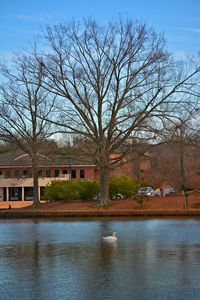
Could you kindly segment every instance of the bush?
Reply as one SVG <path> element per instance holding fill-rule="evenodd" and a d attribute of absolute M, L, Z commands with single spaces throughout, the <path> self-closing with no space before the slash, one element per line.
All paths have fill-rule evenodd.
<path fill-rule="evenodd" d="M 98 194 L 99 190 L 99 183 L 96 181 L 83 181 L 79 180 L 78 182 L 79 182 L 80 199 L 91 199 L 93 198 Z"/>
<path fill-rule="evenodd" d="M 72 180 L 68 181 L 62 180 L 53 180 L 50 185 L 48 185 L 45 189 L 44 199 L 57 201 L 62 200 L 72 200 L 79 199 L 83 200 L 90 199 L 94 198 L 99 192 L 99 185 L 98 181 L 92 180 Z M 138 190 L 141 186 L 140 182 L 137 178 L 133 178 L 126 176 L 122 176 L 120 177 L 113 177 L 109 178 L 109 189 L 111 198 L 118 194 L 121 194 L 126 197 L 136 197 Z"/>
<path fill-rule="evenodd" d="M 117 194 L 121 194 L 125 196 L 126 197 L 132 197 L 137 196 L 137 193 L 140 187 L 141 187 L 141 183 L 139 179 L 126 176 L 121 176 L 119 177 L 111 177 L 109 180 L 109 188 L 110 196 L 111 198 L 115 196 Z"/>
<path fill-rule="evenodd" d="M 99 191 L 99 185 L 97 181 L 93 181 L 73 180 L 68 181 L 60 180 L 53 180 L 50 185 L 46 187 L 45 192 L 44 199 L 53 200 L 64 200 L 85 199 L 90 199 L 94 197 Z"/>

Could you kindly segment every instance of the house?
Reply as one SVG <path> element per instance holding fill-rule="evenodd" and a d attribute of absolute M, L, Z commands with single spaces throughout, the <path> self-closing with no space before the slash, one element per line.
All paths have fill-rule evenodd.
<path fill-rule="evenodd" d="M 29 156 L 19 149 L 18 149 L 7 152 L 0 153 L 0 201 L 22 201 L 33 200 L 33 187 L 32 168 L 32 164 Z M 47 156 L 43 155 L 38 155 L 38 172 L 39 178 L 38 182 L 39 186 L 39 199 L 43 194 L 46 186 L 51 183 L 51 181 L 56 179 L 63 180 L 83 179 L 84 180 L 93 180 L 99 177 L 99 171 L 92 161 L 80 155 L 80 152 L 75 151 L 75 149 L 71 149 L 70 154 L 67 155 L 56 153 Z M 137 172 L 142 166 L 145 170 L 149 168 L 149 162 L 143 159 L 135 158 L 135 162 L 128 159 L 124 158 L 123 164 L 110 170 L 110 176 L 119 176 L 123 175 L 134 176 L 138 176 Z M 116 158 L 120 154 L 113 154 L 111 158 Z M 144 161 L 146 165 L 144 166 Z"/>
<path fill-rule="evenodd" d="M 29 156 L 18 149 L 8 152 L 0 154 L 0 201 L 16 201 L 33 200 L 33 184 L 31 160 L 30 160 Z M 39 196 L 41 196 L 44 191 L 45 186 L 53 180 L 58 179 L 62 180 L 79 179 L 95 179 L 98 175 L 95 165 L 90 161 L 86 159 L 82 158 L 71 157 L 67 157 L 63 155 L 54 155 L 46 157 L 47 156 L 40 155 L 38 159 L 39 190 Z"/>

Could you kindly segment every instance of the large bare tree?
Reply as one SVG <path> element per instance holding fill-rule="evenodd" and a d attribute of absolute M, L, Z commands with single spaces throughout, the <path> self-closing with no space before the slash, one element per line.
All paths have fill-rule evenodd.
<path fill-rule="evenodd" d="M 33 61 L 33 57 L 23 56 L 17 55 L 13 61 L 13 67 L 9 69 L 6 64 L 1 63 L 1 75 L 3 75 L 3 81 L 0 86 L 0 139 L 15 145 L 27 154 L 31 160 L 32 164 L 32 170 L 34 193 L 34 197 L 33 206 L 38 206 L 40 202 L 39 200 L 38 187 L 38 163 L 39 155 L 41 155 L 45 140 L 53 134 L 52 125 L 46 121 L 46 118 L 50 118 L 54 105 L 54 98 L 49 99 L 49 92 L 43 89 L 41 84 L 43 75 L 41 66 L 35 70 L 33 77 L 28 67 L 33 67 L 37 61 Z"/>
<path fill-rule="evenodd" d="M 85 149 L 98 167 L 100 172 L 100 197 L 102 205 L 106 205 L 110 202 L 108 184 L 109 169 L 123 158 L 118 156 L 112 157 L 111 154 L 121 149 L 130 138 L 145 139 L 152 138 L 161 131 L 164 118 L 169 117 L 181 105 L 188 100 L 186 96 L 190 95 L 194 101 L 194 76 L 200 71 L 199 67 L 191 63 L 189 67 L 180 62 L 175 62 L 165 50 L 165 42 L 162 34 L 156 34 L 153 30 L 146 27 L 146 25 L 133 20 L 124 21 L 120 19 L 105 26 L 101 26 L 94 21 L 88 20 L 80 24 L 73 22 L 67 25 L 62 24 L 54 27 L 47 27 L 44 37 L 48 53 L 34 52 L 35 56 L 38 61 L 38 65 L 43 66 L 43 73 L 42 84 L 45 89 L 57 97 L 57 113 L 51 121 L 56 124 L 64 131 L 82 136 L 85 140 Z M 191 105 L 195 104 L 191 100 Z"/>

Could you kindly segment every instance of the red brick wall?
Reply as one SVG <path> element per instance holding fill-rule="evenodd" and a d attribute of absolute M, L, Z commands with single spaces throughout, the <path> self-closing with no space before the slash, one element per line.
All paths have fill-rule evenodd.
<path fill-rule="evenodd" d="M 88 179 L 95 179 L 95 168 L 93 167 L 88 167 L 86 168 L 85 169 L 85 178 Z"/>

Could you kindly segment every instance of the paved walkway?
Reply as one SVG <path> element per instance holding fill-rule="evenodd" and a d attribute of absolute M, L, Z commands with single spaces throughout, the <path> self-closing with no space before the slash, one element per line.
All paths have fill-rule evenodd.
<path fill-rule="evenodd" d="M 12 208 L 23 208 L 29 206 L 33 205 L 32 204 L 32 201 L 0 201 L 0 209 L 7 209 L 9 208 L 9 204 Z"/>

